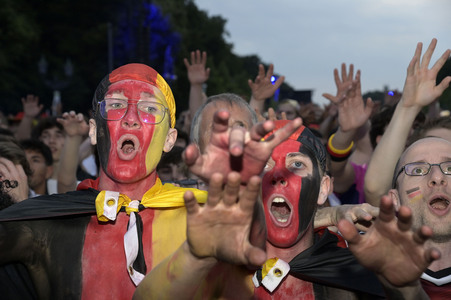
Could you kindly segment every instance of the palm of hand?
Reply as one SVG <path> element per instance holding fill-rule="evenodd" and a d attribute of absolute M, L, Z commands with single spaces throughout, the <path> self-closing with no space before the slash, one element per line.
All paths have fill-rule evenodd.
<path fill-rule="evenodd" d="M 187 217 L 188 230 L 187 235 L 188 243 L 193 254 L 198 257 L 215 257 L 220 260 L 232 263 L 244 264 L 248 263 L 245 253 L 245 246 L 249 244 L 248 240 L 252 215 L 252 211 L 243 211 L 239 206 L 239 204 L 235 204 L 229 207 L 221 203 L 213 207 L 208 205 L 201 207 L 197 213 Z"/>
<path fill-rule="evenodd" d="M 413 232 L 409 231 L 400 231 L 395 221 L 387 223 L 376 222 L 362 237 L 361 243 L 350 245 L 350 249 L 361 263 L 364 266 L 384 276 L 389 281 L 396 286 L 401 286 L 409 283 L 417 279 L 422 273 L 424 269 L 430 263 L 425 261 L 425 251 L 422 244 L 416 243 L 413 239 Z"/>

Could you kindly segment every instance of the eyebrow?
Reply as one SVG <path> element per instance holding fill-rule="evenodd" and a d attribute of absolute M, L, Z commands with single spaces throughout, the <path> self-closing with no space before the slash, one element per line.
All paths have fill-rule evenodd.
<path fill-rule="evenodd" d="M 309 156 L 300 152 L 291 152 L 287 154 L 288 159 L 289 158 L 301 156 L 302 157 L 309 158 Z"/>

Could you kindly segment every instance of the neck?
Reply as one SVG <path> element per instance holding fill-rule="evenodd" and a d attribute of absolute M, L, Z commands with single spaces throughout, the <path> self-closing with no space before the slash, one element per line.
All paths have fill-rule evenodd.
<path fill-rule="evenodd" d="M 47 184 L 47 180 L 45 181 L 41 184 L 38 186 L 33 187 L 33 190 L 36 194 L 41 195 L 45 195 L 46 193 Z"/>
<path fill-rule="evenodd" d="M 313 229 L 311 224 L 301 238 L 295 245 L 285 248 L 281 248 L 274 245 L 267 241 L 266 245 L 267 257 L 269 258 L 278 257 L 286 262 L 290 262 L 293 258 L 313 245 Z"/>
<path fill-rule="evenodd" d="M 427 244 L 428 247 L 433 247 L 437 249 L 441 252 L 441 258 L 437 260 L 432 262 L 428 268 L 432 271 L 436 272 L 451 267 L 451 241 L 449 242 L 441 243 L 437 243 L 432 241 L 428 241 Z"/>
<path fill-rule="evenodd" d="M 143 195 L 151 188 L 153 187 L 156 181 L 156 171 L 153 171 L 150 175 L 139 181 L 135 182 L 125 183 L 116 181 L 103 172 L 101 168 L 99 178 L 99 190 L 105 190 L 116 191 L 126 195 L 133 200 L 141 200 Z"/>

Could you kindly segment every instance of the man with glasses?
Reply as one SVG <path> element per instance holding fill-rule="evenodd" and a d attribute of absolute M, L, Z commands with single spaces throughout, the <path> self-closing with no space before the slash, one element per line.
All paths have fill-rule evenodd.
<path fill-rule="evenodd" d="M 0 212 L 0 265 L 12 262 L 22 262 L 30 273 L 37 295 L 41 299 L 130 299 L 144 275 L 165 259 L 175 255 L 196 261 L 195 265 L 201 269 L 205 264 L 210 265 L 213 258 L 196 259 L 186 241 L 187 229 L 185 201 L 205 202 L 207 198 L 206 192 L 193 189 L 176 187 L 170 184 L 162 184 L 156 172 L 156 167 L 163 152 L 171 151 L 177 136 L 175 126 L 175 102 L 170 88 L 163 78 L 152 68 L 141 64 L 128 64 L 115 70 L 104 78 L 96 89 L 93 100 L 94 118 L 90 120 L 89 135 L 92 143 L 97 145 L 100 163 L 99 177 L 95 180 L 84 180 L 78 187 L 78 192 L 29 199 Z M 258 181 L 249 179 L 261 171 L 273 148 L 301 125 L 300 121 L 278 132 L 278 136 L 271 142 L 261 142 L 261 137 L 274 128 L 271 123 L 256 125 L 251 134 L 221 126 L 229 118 L 226 112 L 215 114 L 212 143 L 207 153 L 201 155 L 195 151 L 195 147 L 188 148 L 185 157 L 189 164 L 203 180 L 208 181 L 216 170 L 221 170 L 225 180 L 216 181 L 214 197 L 221 199 L 222 182 L 229 182 L 227 175 L 234 169 L 228 165 L 233 152 L 244 164 L 255 156 L 262 160 L 252 162 L 253 169 L 243 168 L 230 179 L 235 185 L 246 184 L 245 190 L 252 190 L 245 198 L 247 210 L 243 216 L 241 207 L 226 217 L 233 219 L 239 217 L 239 222 L 231 222 L 235 229 L 243 233 L 252 221 L 253 209 L 259 185 Z M 225 244 L 228 250 L 243 249 L 240 258 L 258 264 L 264 261 L 264 252 L 249 243 L 249 237 L 245 235 L 244 245 Z M 190 232 L 199 233 L 204 237 L 205 227 L 201 226 Z M 226 241 L 230 235 L 226 230 L 218 242 Z M 250 256 L 255 252 L 260 256 L 255 259 Z M 235 189 L 231 193 L 239 198 Z"/>
<path fill-rule="evenodd" d="M 428 246 L 438 249 L 442 255 L 438 260 L 432 262 L 428 269 L 422 275 L 422 286 L 431 299 L 451 299 L 451 214 L 450 210 L 451 192 L 451 142 L 440 138 L 428 137 L 419 140 L 406 149 L 402 155 L 396 167 L 393 182 L 393 189 L 388 193 L 396 204 L 409 207 L 412 211 L 413 217 L 413 230 L 425 225 L 433 229 L 433 237 L 427 242 Z"/>

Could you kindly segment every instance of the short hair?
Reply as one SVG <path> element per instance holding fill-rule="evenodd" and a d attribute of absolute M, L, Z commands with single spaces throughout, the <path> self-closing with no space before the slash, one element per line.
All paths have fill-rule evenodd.
<path fill-rule="evenodd" d="M 412 135 L 408 140 L 407 147 L 409 146 L 418 140 L 424 138 L 428 136 L 427 134 L 429 130 L 436 129 L 447 129 L 451 130 L 451 119 L 448 115 L 444 117 L 440 117 L 431 119 L 415 129 L 414 133 Z"/>
<path fill-rule="evenodd" d="M 21 147 L 25 150 L 34 151 L 40 153 L 44 157 L 46 165 L 48 166 L 52 166 L 53 164 L 53 158 L 52 153 L 50 149 L 47 145 L 40 141 L 35 139 L 29 139 L 25 140 L 22 140 L 20 143 Z"/>
<path fill-rule="evenodd" d="M 42 134 L 43 131 L 52 128 L 56 127 L 64 132 L 64 128 L 63 125 L 58 122 L 56 117 L 48 117 L 40 120 L 37 125 L 33 128 L 31 135 L 32 139 L 39 139 Z"/>
<path fill-rule="evenodd" d="M 224 102 L 230 105 L 237 105 L 242 108 L 247 110 L 253 123 L 254 124 L 258 123 L 258 118 L 256 113 L 253 108 L 249 104 L 249 103 L 239 96 L 235 94 L 231 93 L 223 93 L 218 95 L 210 96 L 206 101 L 197 111 L 193 118 L 190 130 L 190 137 L 192 142 L 199 144 L 200 131 L 200 125 L 202 121 L 202 113 L 206 106 L 214 102 Z"/>
<path fill-rule="evenodd" d="M 16 165 L 21 164 L 27 177 L 31 176 L 32 172 L 27 159 L 24 151 L 21 147 L 16 141 L 10 139 L 2 138 L 0 140 L 0 157 L 6 158 L 11 161 Z"/>
<path fill-rule="evenodd" d="M 386 129 L 392 118 L 397 105 L 389 106 L 391 105 L 386 105 L 381 108 L 379 112 L 373 115 L 370 120 L 371 122 L 371 127 L 369 132 L 370 140 L 373 150 L 378 145 L 376 141 L 378 136 L 382 136 Z M 420 111 L 416 117 L 413 126 L 414 128 L 424 123 L 426 119 L 426 117 L 424 113 Z"/>

